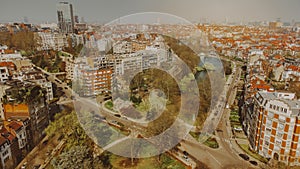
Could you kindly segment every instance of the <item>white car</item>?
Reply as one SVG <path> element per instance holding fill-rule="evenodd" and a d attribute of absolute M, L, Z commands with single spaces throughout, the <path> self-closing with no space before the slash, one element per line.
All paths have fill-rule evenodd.
<path fill-rule="evenodd" d="M 24 162 L 22 166 L 21 165 L 21 169 L 26 169 L 27 163 L 28 162 Z"/>

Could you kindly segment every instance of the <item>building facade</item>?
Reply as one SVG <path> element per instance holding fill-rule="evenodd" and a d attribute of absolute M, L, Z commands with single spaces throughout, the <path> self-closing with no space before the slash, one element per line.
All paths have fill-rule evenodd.
<path fill-rule="evenodd" d="M 58 26 L 61 32 L 64 33 L 73 33 L 74 31 L 74 22 L 73 9 L 72 4 L 70 4 L 67 2 L 61 2 L 57 4 L 57 10 L 58 22 Z"/>
<path fill-rule="evenodd" d="M 90 68 L 88 69 L 83 69 L 81 70 L 79 75 L 79 79 L 78 79 L 80 84 L 81 94 L 83 96 L 95 96 L 102 93 L 111 91 L 112 75 L 112 70 L 108 68 L 104 69 L 94 69 Z"/>
<path fill-rule="evenodd" d="M 247 120 L 250 124 L 247 131 L 250 144 L 251 148 L 256 151 L 261 155 L 267 158 L 272 158 L 283 162 L 290 165 L 300 165 L 300 138 L 299 140 L 300 132 L 300 101 L 296 100 L 292 100 L 295 94 L 291 93 L 273 93 L 261 91 L 255 95 L 253 103 L 253 110 L 251 116 Z"/>
<path fill-rule="evenodd" d="M 37 42 L 39 45 L 37 48 L 37 50 L 51 50 L 49 49 L 56 50 L 61 50 L 65 47 L 68 47 L 69 44 L 68 43 L 67 37 L 65 34 L 61 33 L 42 32 L 39 32 L 35 33 L 35 34 Z"/>

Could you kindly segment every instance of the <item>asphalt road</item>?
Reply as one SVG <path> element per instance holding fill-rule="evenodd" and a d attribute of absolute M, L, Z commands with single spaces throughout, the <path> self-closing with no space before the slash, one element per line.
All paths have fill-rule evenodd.
<path fill-rule="evenodd" d="M 232 148 L 232 144 L 230 141 L 231 136 L 230 133 L 230 125 L 227 120 L 228 118 L 228 112 L 225 111 L 219 115 L 219 121 L 213 123 L 214 128 L 219 127 L 223 132 L 216 134 L 219 138 L 218 142 L 220 145 L 220 149 L 212 149 L 198 142 L 193 138 L 189 134 L 181 143 L 182 147 L 192 156 L 196 159 L 204 163 L 209 167 L 214 169 L 231 168 L 240 168 L 242 169 L 250 167 L 250 164 L 238 157 L 237 152 L 234 152 Z M 145 126 L 141 125 L 136 125 L 138 124 L 127 119 L 114 116 L 113 112 L 103 109 L 101 105 L 96 104 L 91 106 L 91 102 L 87 100 L 77 99 L 78 95 L 76 98 L 75 104 L 79 104 L 85 105 L 88 107 L 93 107 L 103 116 L 107 119 L 111 121 L 116 121 L 121 123 L 128 128 L 138 133 L 143 130 L 144 130 Z M 64 91 L 69 98 L 74 95 L 71 89 L 66 84 L 62 82 L 53 75 L 51 73 L 47 72 L 40 68 L 36 67 L 49 76 L 48 79 L 64 89 Z M 238 73 L 239 69 L 235 69 L 237 70 L 235 76 L 231 79 L 226 91 L 231 91 L 235 83 L 235 79 L 239 77 Z M 228 100 L 230 104 L 235 97 L 235 93 L 234 92 L 233 95 L 229 95 Z M 219 107 L 223 108 L 225 107 L 225 103 Z M 222 111 L 221 109 L 217 111 Z"/>

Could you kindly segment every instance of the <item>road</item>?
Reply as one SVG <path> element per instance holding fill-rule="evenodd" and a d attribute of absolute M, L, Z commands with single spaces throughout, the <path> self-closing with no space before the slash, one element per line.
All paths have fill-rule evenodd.
<path fill-rule="evenodd" d="M 200 133 L 211 134 L 214 132 L 218 125 L 221 119 L 222 119 L 223 111 L 226 106 L 226 101 L 228 97 L 227 96 L 229 92 L 227 91 L 231 91 L 232 87 L 233 86 L 234 86 L 236 76 L 235 75 L 237 74 L 233 74 L 229 75 L 228 79 L 226 82 L 221 94 L 220 95 L 216 103 L 214 103 L 215 105 L 210 112 L 204 123 L 203 128 Z M 236 70 L 236 64 L 233 62 L 232 62 L 234 66 L 233 70 Z"/>
<path fill-rule="evenodd" d="M 215 169 L 230 168 L 234 167 L 237 168 L 249 168 L 250 164 L 242 160 L 237 154 L 232 147 L 231 136 L 230 125 L 227 120 L 228 118 L 228 110 L 225 110 L 224 113 L 221 113 L 225 106 L 225 102 L 219 99 L 218 105 L 210 114 L 208 122 L 206 125 L 207 131 L 214 129 L 218 127 L 224 131 L 221 133 L 216 133 L 219 138 L 220 149 L 212 149 L 198 142 L 189 135 L 181 142 L 182 148 L 186 151 L 193 157 L 198 160 L 208 165 L 208 167 Z M 114 116 L 113 112 L 107 110 L 101 105 L 95 105 L 91 106 L 91 102 L 87 100 L 78 99 L 75 93 L 76 99 L 74 102 L 75 105 L 79 103 L 88 107 L 95 107 L 97 111 L 95 112 L 100 112 L 101 115 L 105 117 L 111 121 L 116 121 L 121 123 L 132 131 L 139 132 L 144 130 L 145 126 L 140 125 L 127 119 Z M 48 72 L 38 67 L 35 67 L 44 73 L 48 75 L 48 79 L 58 85 L 58 87 L 62 87 L 69 98 L 74 94 L 72 90 L 64 83 L 58 79 L 55 75 Z M 236 74 L 229 77 L 225 87 L 224 93 L 220 96 L 226 98 L 227 92 L 232 90 L 234 86 L 236 80 L 239 76 L 239 69 L 236 69 L 236 66 L 234 62 L 234 69 L 238 70 Z M 234 91 L 232 95 L 227 96 L 228 100 L 230 104 L 235 97 Z M 216 117 L 214 111 L 221 112 Z"/>
<path fill-rule="evenodd" d="M 212 149 L 206 146 L 201 144 L 189 135 L 185 139 L 181 144 L 190 155 L 205 163 L 209 167 L 214 169 L 231 168 L 241 168 L 241 169 L 254 167 L 239 157 L 238 154 L 243 152 L 236 144 L 231 138 L 231 128 L 229 120 L 230 109 L 225 108 L 226 101 L 219 100 L 215 107 L 211 112 L 208 120 L 204 129 L 205 132 L 213 132 L 209 130 L 214 130 L 218 128 L 220 132 L 216 132 L 216 136 L 219 144 L 219 149 Z M 233 71 L 233 75 L 229 76 L 224 89 L 224 93 L 220 96 L 226 98 L 228 104 L 231 105 L 235 98 L 237 92 L 232 92 L 235 87 L 236 81 L 239 79 L 241 70 L 237 68 L 235 63 L 233 62 L 234 66 Z M 214 117 L 216 111 L 218 116 Z"/>
<path fill-rule="evenodd" d="M 73 92 L 71 88 L 65 83 L 56 77 L 57 74 L 56 73 L 52 73 L 48 72 L 41 68 L 35 65 L 32 66 L 37 69 L 49 77 L 47 79 L 53 83 L 55 83 L 57 86 L 62 88 L 65 93 L 67 97 L 71 98 Z"/>
<path fill-rule="evenodd" d="M 246 162 L 238 158 L 231 152 L 227 152 L 227 150 L 221 148 L 217 149 L 213 149 L 206 146 L 207 145 L 200 144 L 193 138 L 189 135 L 188 136 L 185 140 L 181 142 L 182 147 L 193 157 L 194 157 L 198 160 L 206 164 L 209 168 L 216 169 L 222 169 L 235 168 L 244 169 L 249 168 L 249 164 Z"/>

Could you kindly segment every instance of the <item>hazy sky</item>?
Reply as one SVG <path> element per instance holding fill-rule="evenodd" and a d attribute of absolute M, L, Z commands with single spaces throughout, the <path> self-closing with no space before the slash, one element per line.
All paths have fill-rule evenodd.
<path fill-rule="evenodd" d="M 79 15 L 79 18 L 84 17 L 85 21 L 92 22 L 106 23 L 119 17 L 140 12 L 161 12 L 168 13 L 182 17 L 194 22 L 203 21 L 205 17 L 210 21 L 224 22 L 227 18 L 228 21 L 273 21 L 280 17 L 282 21 L 292 21 L 293 18 L 296 21 L 300 21 L 300 0 L 69 0 L 73 5 L 75 15 Z M 57 22 L 56 4 L 61 1 L 55 0 L 0 0 L 0 22 L 23 21 L 24 16 L 26 16 L 30 22 L 36 23 L 49 22 Z"/>

